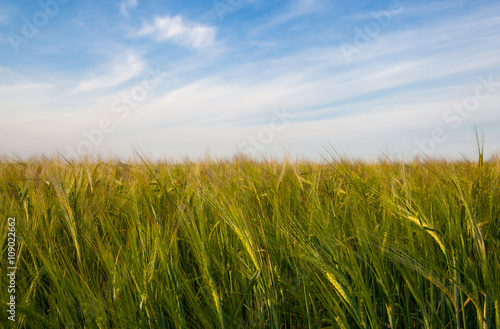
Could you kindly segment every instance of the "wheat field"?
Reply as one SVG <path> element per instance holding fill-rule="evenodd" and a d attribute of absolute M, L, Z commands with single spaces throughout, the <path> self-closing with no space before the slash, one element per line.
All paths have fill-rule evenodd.
<path fill-rule="evenodd" d="M 370 162 L 339 158 L 324 162 L 255 160 L 240 156 L 225 160 L 166 162 L 148 160 L 143 157 L 125 162 L 100 159 L 75 161 L 40 156 L 24 160 L 0 157 L 2 276 L 2 287 L 7 287 L 9 279 L 6 275 L 8 217 L 16 217 L 16 308 L 19 328 L 496 328 L 500 327 L 500 157 L 482 161 L 431 159 L 405 162 L 385 160 Z M 1 293 L 1 304 L 6 306 L 8 294 Z"/>

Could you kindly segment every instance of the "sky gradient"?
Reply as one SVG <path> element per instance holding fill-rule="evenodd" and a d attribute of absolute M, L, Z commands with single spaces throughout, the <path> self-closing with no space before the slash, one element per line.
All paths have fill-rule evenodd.
<path fill-rule="evenodd" d="M 500 152 L 500 3 L 496 1 L 351 1 L 295 0 L 148 1 L 142 0 L 106 1 L 44 0 L 38 1 L 0 1 L 0 152 L 10 155 L 60 154 L 68 158 L 86 154 L 129 157 L 137 148 L 157 158 L 201 157 L 208 153 L 213 156 L 228 157 L 238 153 L 259 156 L 321 158 L 333 149 L 352 157 L 375 158 L 382 154 L 409 157 L 417 155 L 470 156 L 475 155 L 474 126 L 486 134 L 486 155 Z"/>

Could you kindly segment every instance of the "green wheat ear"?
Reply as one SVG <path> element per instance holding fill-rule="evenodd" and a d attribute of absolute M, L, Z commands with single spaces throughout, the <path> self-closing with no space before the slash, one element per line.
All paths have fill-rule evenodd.
<path fill-rule="evenodd" d="M 476 143 L 478 154 L 478 166 L 482 168 L 484 161 L 484 150 L 485 138 L 485 134 L 484 130 L 479 133 L 476 126 L 474 126 L 474 131 Z"/>

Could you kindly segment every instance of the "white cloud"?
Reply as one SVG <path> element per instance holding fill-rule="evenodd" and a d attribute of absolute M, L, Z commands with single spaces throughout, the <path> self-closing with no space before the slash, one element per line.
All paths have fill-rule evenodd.
<path fill-rule="evenodd" d="M 29 83 L 19 83 L 15 82 L 10 84 L 0 84 L 0 98 L 2 101 L 2 106 L 0 110 L 0 117 L 2 117 L 0 128 L 3 128 L 11 123 L 10 121 L 17 118 L 29 118 L 38 111 L 46 111 L 51 109 L 51 106 L 54 106 L 54 100 L 49 96 L 53 90 L 54 86 L 45 84 Z"/>
<path fill-rule="evenodd" d="M 138 3 L 137 0 L 124 0 L 120 5 L 120 10 L 122 14 L 128 17 L 128 10 L 136 7 Z"/>
<path fill-rule="evenodd" d="M 145 67 L 145 63 L 134 55 L 128 54 L 125 62 L 114 65 L 112 71 L 100 77 L 87 80 L 83 81 L 77 86 L 73 92 L 74 93 L 89 91 L 101 88 L 107 88 L 115 86 L 125 82 L 137 76 Z"/>
<path fill-rule="evenodd" d="M 184 21 L 182 17 L 179 15 L 172 17 L 168 15 L 162 18 L 160 17 L 155 17 L 153 24 L 146 24 L 138 33 L 138 35 L 152 35 L 159 41 L 169 40 L 180 45 L 192 48 L 203 48 L 212 45 L 215 41 L 215 37 L 217 32 L 215 28 L 210 26 Z"/>
<path fill-rule="evenodd" d="M 279 14 L 274 16 L 267 22 L 259 26 L 252 29 L 252 35 L 258 35 L 278 25 L 283 24 L 300 17 L 324 10 L 325 6 L 328 6 L 328 3 L 322 0 L 295 0 L 286 8 Z"/>
<path fill-rule="evenodd" d="M 74 146 L 83 138 L 82 129 L 95 129 L 102 117 L 110 117 L 116 125 L 116 131 L 105 137 L 102 145 L 97 150 L 104 153 L 108 148 L 123 155 L 130 154 L 130 145 L 139 145 L 158 154 L 186 155 L 204 154 L 208 147 L 213 154 L 229 155 L 235 151 L 238 143 L 266 128 L 275 108 L 287 107 L 298 116 L 265 148 L 265 152 L 282 154 L 281 145 L 288 145 L 292 153 L 314 156 L 324 152 L 323 146 L 331 141 L 334 145 L 345 144 L 356 154 L 377 154 L 387 146 L 409 153 L 417 149 L 414 138 L 422 139 L 429 138 L 433 128 L 443 128 L 450 140 L 437 146 L 437 150 L 456 154 L 468 146 L 472 122 L 486 128 L 488 150 L 500 151 L 500 134 L 495 129 L 499 122 L 500 88 L 455 130 L 450 123 L 443 120 L 443 113 L 475 92 L 478 76 L 487 77 L 491 72 L 494 81 L 500 81 L 500 70 L 494 46 L 500 43 L 498 16 L 495 11 L 484 12 L 448 19 L 444 17 L 435 24 L 418 25 L 410 29 L 387 28 L 348 65 L 338 46 L 302 48 L 280 57 L 251 59 L 221 66 L 218 71 L 207 76 L 203 69 L 210 61 L 199 60 L 205 53 L 173 63 L 169 76 L 174 77 L 153 93 L 123 121 L 110 108 L 113 99 L 121 94 L 123 90 L 106 90 L 107 94 L 101 98 L 90 97 L 86 94 L 68 95 L 54 87 L 42 85 L 30 76 L 12 84 L 14 73 L 0 66 L 0 97 L 2 101 L 0 129 L 0 144 L 8 150 L 42 151 L 49 152 L 54 145 L 65 151 L 66 144 Z M 192 47 L 203 44 L 190 37 L 198 25 L 184 21 L 180 16 L 153 19 L 139 34 Z M 92 90 L 117 85 L 141 73 L 142 61 L 134 56 L 105 64 L 106 70 L 81 83 L 76 91 Z M 303 2 L 312 11 L 313 2 Z M 66 87 L 66 80 L 54 79 Z"/>
<path fill-rule="evenodd" d="M 9 25 L 11 22 L 11 18 L 16 11 L 16 7 L 10 4 L 4 3 L 0 3 L 0 25 Z"/>

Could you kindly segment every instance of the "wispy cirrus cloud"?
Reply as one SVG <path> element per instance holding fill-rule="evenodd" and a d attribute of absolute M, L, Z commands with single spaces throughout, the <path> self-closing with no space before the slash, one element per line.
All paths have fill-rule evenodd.
<path fill-rule="evenodd" d="M 0 4 L 0 25 L 7 25 L 11 23 L 11 16 L 13 15 L 16 10 L 16 9 L 14 6 L 6 4 Z"/>
<path fill-rule="evenodd" d="M 135 8 L 137 6 L 138 2 L 137 0 L 124 0 L 120 5 L 120 10 L 123 15 L 128 17 L 129 13 L 128 11 L 131 9 Z"/>
<path fill-rule="evenodd" d="M 142 36 L 149 35 L 153 36 L 158 41 L 170 41 L 177 44 L 191 48 L 204 48 L 214 44 L 217 31 L 214 27 L 197 23 L 185 21 L 180 15 L 172 17 L 168 15 L 164 17 L 155 17 L 152 24 L 145 24 L 141 30 L 137 34 Z"/>
<path fill-rule="evenodd" d="M 104 74 L 99 77 L 82 81 L 73 91 L 72 93 L 86 92 L 102 88 L 108 88 L 116 86 L 129 80 L 139 75 L 146 65 L 142 60 L 135 55 L 131 54 L 128 54 L 125 61 L 121 61 L 116 64 L 110 64 L 112 67 L 111 71 Z"/>
<path fill-rule="evenodd" d="M 313 157 L 322 152 L 324 143 L 345 143 L 356 154 L 375 154 L 386 147 L 410 153 L 417 147 L 414 140 L 429 138 L 431 128 L 444 129 L 450 141 L 439 146 L 439 151 L 455 154 L 468 146 L 470 125 L 476 124 L 487 129 L 489 151 L 500 150 L 499 114 L 500 94 L 500 69 L 497 50 L 500 45 L 500 4 L 492 0 L 477 2 L 447 0 L 431 4 L 421 0 L 401 1 L 404 10 L 362 48 L 348 65 L 339 46 L 343 41 L 355 46 L 356 28 L 363 30 L 374 19 L 373 12 L 385 11 L 389 2 L 360 2 L 316 0 L 287 0 L 277 3 L 261 0 L 221 1 L 234 7 L 234 14 L 223 21 L 213 15 L 195 16 L 213 8 L 213 3 L 171 2 L 150 6 L 134 0 L 121 0 L 114 3 L 104 2 L 81 5 L 86 8 L 68 22 L 63 14 L 50 22 L 33 42 L 33 53 L 26 51 L 18 58 L 1 47 L 10 47 L 5 36 L 12 28 L 0 24 L 0 55 L 0 83 L 0 151 L 49 152 L 54 148 L 65 151 L 67 144 L 77 145 L 86 131 L 95 131 L 103 118 L 111 118 L 117 128 L 95 151 L 104 154 L 107 149 L 122 155 L 129 154 L 130 145 L 140 145 L 158 155 L 167 153 L 180 158 L 187 154 L 204 154 L 208 146 L 213 154 L 230 155 L 247 136 L 254 136 L 267 126 L 275 108 L 287 107 L 295 116 L 286 130 L 276 135 L 276 142 L 266 146 L 265 152 L 281 154 L 281 145 L 286 145 L 290 152 Z M 109 105 L 130 91 L 133 83 L 146 75 L 146 63 L 152 67 L 162 67 L 169 77 L 125 120 Z M 443 116 L 474 93 L 479 77 L 484 77 L 495 92 L 467 117 L 456 131 Z M 22 28 L 22 9 L 7 13 L 0 3 L 0 13 Z M 146 21 L 123 20 L 128 16 L 133 18 L 138 7 Z M 34 1 L 27 17 L 42 9 Z M 242 8 L 252 2 L 256 2 L 255 11 Z M 172 44 L 186 49 L 172 49 Z M 74 21 L 83 23 L 75 28 Z"/>
<path fill-rule="evenodd" d="M 253 35 L 258 35 L 269 30 L 275 27 L 293 20 L 310 14 L 315 12 L 319 12 L 329 5 L 323 0 L 294 0 L 280 13 L 271 17 L 268 21 L 253 29 L 252 32 Z"/>

